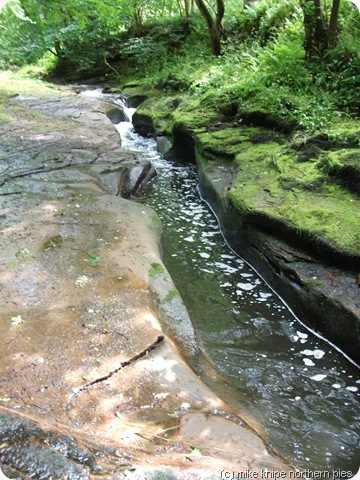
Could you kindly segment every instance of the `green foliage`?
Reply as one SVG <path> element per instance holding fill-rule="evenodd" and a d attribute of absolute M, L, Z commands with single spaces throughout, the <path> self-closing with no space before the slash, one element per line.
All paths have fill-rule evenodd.
<path fill-rule="evenodd" d="M 58 58 L 51 52 L 46 52 L 43 57 L 40 58 L 36 63 L 26 64 L 17 70 L 17 73 L 21 76 L 25 78 L 29 78 L 30 77 L 35 78 L 42 79 L 46 78 L 48 74 L 49 74 L 55 70 L 58 64 Z"/>
<path fill-rule="evenodd" d="M 198 457 L 201 457 L 203 455 L 202 450 L 198 447 L 194 446 L 190 446 L 190 449 L 191 455 Z"/>
<path fill-rule="evenodd" d="M 289 2 L 285 0 L 276 1 L 268 0 L 261 0 L 247 4 L 245 9 L 241 10 L 237 9 L 231 17 L 227 17 L 225 23 L 225 27 L 229 32 L 229 36 L 236 42 L 240 42 L 248 44 L 255 40 L 262 46 L 266 45 L 268 42 L 283 26 L 295 13 L 298 14 L 299 8 L 295 2 Z"/>
<path fill-rule="evenodd" d="M 116 59 L 121 59 L 115 70 L 129 78 L 140 78 L 143 85 L 159 89 L 186 92 L 198 98 L 200 104 L 218 111 L 231 120 L 239 119 L 243 111 L 261 111 L 284 120 L 306 131 L 314 131 L 327 125 L 335 117 L 356 114 L 359 106 L 360 38 L 360 17 L 358 12 L 348 1 L 342 2 L 338 23 L 340 35 L 336 48 L 323 57 L 307 59 L 303 45 L 305 36 L 303 12 L 298 3 L 284 0 L 258 0 L 247 2 L 245 9 L 235 0 L 225 0 L 223 55 L 215 59 L 211 54 L 206 26 L 199 12 L 194 11 L 189 18 L 185 16 L 183 4 L 174 0 L 119 0 L 115 3 L 96 0 L 48 0 L 44 2 L 36 0 L 11 0 L 0 12 L 0 68 L 32 64 L 36 61 L 36 66 L 26 67 L 26 72 L 39 77 L 57 66 L 59 74 L 65 70 L 85 72 L 100 67 L 106 69 L 104 59 L 111 63 Z"/>
<path fill-rule="evenodd" d="M 11 0 L 0 13 L 0 40 L 3 46 L 0 56 L 0 67 L 19 66 L 35 62 L 44 57 L 45 53 L 50 51 L 61 61 L 71 62 L 79 71 L 89 69 L 108 55 L 116 48 L 116 35 L 118 35 L 118 22 L 111 23 L 115 18 L 116 7 L 112 7 L 112 12 L 104 10 L 102 3 L 92 0 L 82 0 L 78 2 L 71 0 L 66 0 L 66 8 L 59 2 L 51 0 L 43 3 L 35 0 Z"/>
<path fill-rule="evenodd" d="M 179 48 L 184 42 L 188 33 L 189 28 L 188 19 L 178 18 L 165 21 L 158 21 L 138 31 L 136 35 L 125 39 L 122 43 L 120 49 L 120 54 L 129 64 L 146 70 L 146 66 L 153 65 L 157 67 L 164 64 L 168 58 L 173 56 Z"/>
<path fill-rule="evenodd" d="M 0 68 L 6 68 L 35 62 L 39 60 L 44 52 L 44 45 L 40 29 L 37 24 L 33 22 L 25 15 L 20 6 L 20 2 L 16 0 L 11 0 L 0 12 L 0 41 L 1 45 L 0 54 Z"/>
<path fill-rule="evenodd" d="M 100 258 L 98 254 L 94 253 L 92 254 L 90 254 L 86 260 L 87 261 L 92 264 L 94 265 L 100 262 Z"/>
<path fill-rule="evenodd" d="M 357 113 L 359 93 L 360 52 L 359 39 L 352 44 L 350 38 L 359 33 L 360 19 L 351 12 L 342 21 L 342 30 L 337 48 L 325 58 L 306 60 L 304 48 L 304 33 L 302 11 L 291 2 L 275 2 L 268 0 L 252 3 L 250 7 L 239 13 L 232 21 L 227 41 L 223 48 L 224 54 L 221 59 L 207 60 L 206 69 L 197 68 L 197 79 L 190 84 L 190 91 L 200 97 L 203 103 L 234 117 L 241 111 L 262 111 L 279 118 L 307 131 L 313 131 L 328 125 L 336 117 Z M 225 25 L 229 28 L 229 22 Z"/>

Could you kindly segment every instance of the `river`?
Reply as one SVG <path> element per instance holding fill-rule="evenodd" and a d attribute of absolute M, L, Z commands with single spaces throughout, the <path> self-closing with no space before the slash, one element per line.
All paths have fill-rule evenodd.
<path fill-rule="evenodd" d="M 122 147 L 135 153 L 142 159 L 151 161 L 158 174 L 153 186 L 136 200 L 153 207 L 164 224 L 164 261 L 185 303 L 202 347 L 224 379 L 224 385 L 231 385 L 231 393 L 262 426 L 266 433 L 268 442 L 298 469 L 329 472 L 332 478 L 333 472 L 357 472 L 360 464 L 360 391 L 360 369 L 325 339 L 311 331 L 297 318 L 279 297 L 245 261 L 233 252 L 224 239 L 215 216 L 199 193 L 196 169 L 193 165 L 167 161 L 159 154 L 154 140 L 141 137 L 135 133 L 130 122 L 122 122 L 116 126 L 122 138 Z M 132 109 L 126 109 L 127 114 L 131 117 Z M 221 397 L 221 384 L 216 390 Z"/>

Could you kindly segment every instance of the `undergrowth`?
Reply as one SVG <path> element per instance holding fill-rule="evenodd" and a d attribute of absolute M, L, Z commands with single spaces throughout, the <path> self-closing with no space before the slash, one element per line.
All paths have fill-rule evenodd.
<path fill-rule="evenodd" d="M 281 0 L 258 0 L 246 3 L 246 9 L 233 2 L 226 3 L 221 57 L 214 57 L 211 52 L 207 31 L 202 17 L 195 10 L 189 17 L 172 15 L 151 17 L 138 28 L 115 29 L 116 21 L 105 16 L 98 19 L 84 17 L 81 21 L 69 20 L 59 29 L 39 23 L 23 22 L 18 12 L 5 19 L 0 15 L 2 50 L 0 54 L 0 67 L 25 65 L 25 72 L 39 78 L 58 67 L 58 74 L 106 70 L 106 63 L 112 67 L 105 72 L 110 76 L 115 72 L 122 86 L 129 80 L 136 80 L 146 87 L 173 92 L 184 92 L 197 97 L 204 106 L 217 110 L 231 121 L 240 119 L 242 111 L 261 111 L 284 120 L 308 133 L 324 128 L 336 118 L 356 117 L 359 113 L 360 73 L 360 13 L 350 2 L 342 2 L 339 20 L 339 38 L 336 48 L 324 56 L 306 58 L 304 47 L 304 19 L 300 3 Z M 62 47 L 62 66 L 69 62 L 69 69 L 60 68 L 53 50 L 46 45 L 55 37 Z M 25 33 L 17 36 L 16 31 L 21 30 L 21 24 Z M 32 40 L 35 46 L 26 40 L 25 32 Z M 27 65 L 36 59 L 35 66 Z M 13 30 L 13 37 L 5 32 Z"/>
<path fill-rule="evenodd" d="M 216 109 L 233 118 L 243 110 L 262 111 L 293 123 L 302 130 L 312 132 L 325 127 L 336 118 L 356 117 L 359 113 L 360 57 L 360 15 L 355 11 L 348 11 L 342 22 L 342 31 L 337 48 L 325 58 L 305 58 L 303 22 L 301 9 L 286 2 L 272 2 L 272 9 L 263 10 L 269 2 L 256 2 L 257 8 L 246 10 L 225 22 L 226 31 L 222 57 L 212 57 L 206 33 L 201 26 L 201 19 L 197 17 L 154 27 L 141 37 L 129 39 L 123 46 L 121 68 L 125 68 L 129 76 L 137 77 L 148 87 L 189 93 L 199 98 L 204 105 Z"/>

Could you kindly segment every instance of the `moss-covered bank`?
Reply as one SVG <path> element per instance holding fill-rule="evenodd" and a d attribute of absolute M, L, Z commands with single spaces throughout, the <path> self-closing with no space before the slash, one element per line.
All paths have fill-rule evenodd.
<path fill-rule="evenodd" d="M 173 145 L 171 155 L 198 164 L 202 192 L 216 212 L 231 243 L 270 283 L 304 321 L 320 331 L 351 356 L 359 361 L 360 309 L 358 275 L 360 264 L 360 205 L 359 192 L 360 158 L 358 144 L 360 125 L 355 120 L 335 121 L 330 128 L 312 136 L 294 130 L 293 125 L 284 123 L 262 112 L 222 112 L 206 106 L 195 97 L 183 94 L 173 96 L 156 94 L 142 103 L 134 117 L 134 126 L 143 134 L 171 136 Z"/>

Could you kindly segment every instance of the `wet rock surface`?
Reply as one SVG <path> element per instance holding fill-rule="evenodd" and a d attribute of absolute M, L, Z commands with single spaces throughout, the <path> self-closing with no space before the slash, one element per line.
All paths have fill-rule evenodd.
<path fill-rule="evenodd" d="M 168 299 L 173 284 L 162 263 L 160 253 L 161 230 L 157 216 L 152 210 L 120 197 L 118 174 L 136 169 L 131 178 L 132 188 L 140 188 L 143 179 L 151 178 L 151 167 L 139 165 L 136 159 L 121 149 L 119 137 L 106 115 L 109 106 L 62 89 L 49 90 L 8 98 L 9 120 L 1 125 L 2 144 L 0 151 L 1 256 L 0 293 L 2 308 L 0 314 L 2 375 L 0 381 L 0 464 L 8 478 L 65 479 L 109 478 L 213 478 L 223 471 L 290 471 L 289 466 L 218 397 L 200 381 L 186 363 L 186 356 L 197 354 L 195 334 L 181 299 Z"/>

